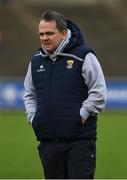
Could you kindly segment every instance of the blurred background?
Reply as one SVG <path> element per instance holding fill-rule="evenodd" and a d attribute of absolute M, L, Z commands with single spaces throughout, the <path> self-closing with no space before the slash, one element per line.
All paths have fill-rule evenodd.
<path fill-rule="evenodd" d="M 127 141 L 126 143 L 127 134 L 127 52 L 127 0 L 66 0 L 62 1 L 56 0 L 24 0 L 20 1 L 14 0 L 0 0 L 0 147 L 0 178 L 25 178 L 38 179 L 43 177 L 41 166 L 36 147 L 38 144 L 33 133 L 31 126 L 27 123 L 24 106 L 22 99 L 23 93 L 24 93 L 23 82 L 31 56 L 40 46 L 38 31 L 38 25 L 42 12 L 47 9 L 52 9 L 63 13 L 66 18 L 70 19 L 80 26 L 84 33 L 86 43 L 95 51 L 104 72 L 108 90 L 108 99 L 106 109 L 100 116 L 98 123 L 97 157 L 97 165 L 95 177 L 97 179 L 127 179 L 127 159 L 126 155 L 127 149 Z"/>

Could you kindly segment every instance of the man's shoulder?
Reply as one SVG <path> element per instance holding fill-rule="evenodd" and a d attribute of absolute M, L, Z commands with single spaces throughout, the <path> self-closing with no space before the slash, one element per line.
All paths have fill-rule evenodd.
<path fill-rule="evenodd" d="M 90 48 L 86 46 L 82 45 L 74 47 L 70 53 L 71 53 L 83 59 L 85 58 L 87 54 L 91 52 L 91 53 L 95 54 L 95 52 Z"/>
<path fill-rule="evenodd" d="M 32 54 L 31 59 L 32 62 L 41 57 L 41 52 L 38 50 L 36 51 Z"/>

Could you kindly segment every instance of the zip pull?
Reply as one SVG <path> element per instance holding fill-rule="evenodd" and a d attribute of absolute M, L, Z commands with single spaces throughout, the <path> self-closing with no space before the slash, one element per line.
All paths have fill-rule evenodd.
<path fill-rule="evenodd" d="M 56 59 L 57 58 L 52 56 L 52 58 L 51 58 L 53 62 L 53 65 L 55 63 Z"/>
<path fill-rule="evenodd" d="M 52 60 L 52 61 L 53 65 L 56 61 L 56 59 Z"/>

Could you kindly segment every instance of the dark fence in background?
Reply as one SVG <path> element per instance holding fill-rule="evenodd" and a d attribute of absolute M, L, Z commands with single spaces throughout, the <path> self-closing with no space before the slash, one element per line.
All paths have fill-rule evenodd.
<path fill-rule="evenodd" d="M 29 60 L 34 52 L 37 50 L 40 45 L 38 33 L 38 25 L 42 12 L 47 9 L 53 9 L 58 11 L 64 14 L 67 19 L 69 18 L 80 26 L 84 33 L 86 42 L 90 47 L 94 49 L 101 64 L 106 77 L 127 77 L 127 62 L 126 64 L 127 56 L 127 5 L 126 1 L 121 0 L 119 4 L 113 5 L 106 3 L 102 3 L 98 0 L 94 1 L 99 3 L 83 3 L 84 1 L 70 1 L 62 3 L 60 1 L 54 0 L 31 1 L 32 3 L 24 3 L 25 1 L 18 3 L 20 1 L 8 0 L 4 5 L 0 5 L 0 77 L 6 77 L 10 76 L 15 77 L 23 77 L 26 71 Z M 88 1 L 91 2 L 95 2 L 92 0 Z M 118 1 L 112 1 L 117 3 Z M 26 2 L 31 2 L 28 0 Z M 10 2 L 15 2 L 15 4 Z"/>

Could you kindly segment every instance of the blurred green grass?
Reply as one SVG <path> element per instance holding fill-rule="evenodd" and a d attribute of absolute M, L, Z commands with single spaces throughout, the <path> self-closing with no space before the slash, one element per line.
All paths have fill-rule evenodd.
<path fill-rule="evenodd" d="M 28 179 L 26 178 L 33 179 L 39 179 L 44 177 L 43 174 L 41 164 L 38 153 L 37 148 L 36 149 L 38 143 L 35 137 L 31 126 L 27 123 L 25 114 L 22 112 L 0 112 L 0 179 L 19 179 L 23 178 Z M 127 148 L 127 111 L 106 111 L 99 115 L 98 123 L 98 127 L 97 154 L 97 164 L 95 178 L 98 179 L 127 179 L 127 154 L 126 156 Z"/>
<path fill-rule="evenodd" d="M 24 113 L 18 112 L 4 112 L 0 113 L 0 178 L 11 178 L 15 179 L 22 178 L 26 178 L 37 179 L 43 176 L 42 173 L 41 164 L 39 158 L 36 139 L 33 132 L 31 127 L 27 122 Z"/>
<path fill-rule="evenodd" d="M 118 111 L 108 111 L 101 114 L 98 123 L 98 131 L 97 150 L 97 163 L 96 174 L 96 178 L 107 179 L 127 179 L 127 131 L 127 111 L 125 110 L 121 111 L 117 110 Z"/>

